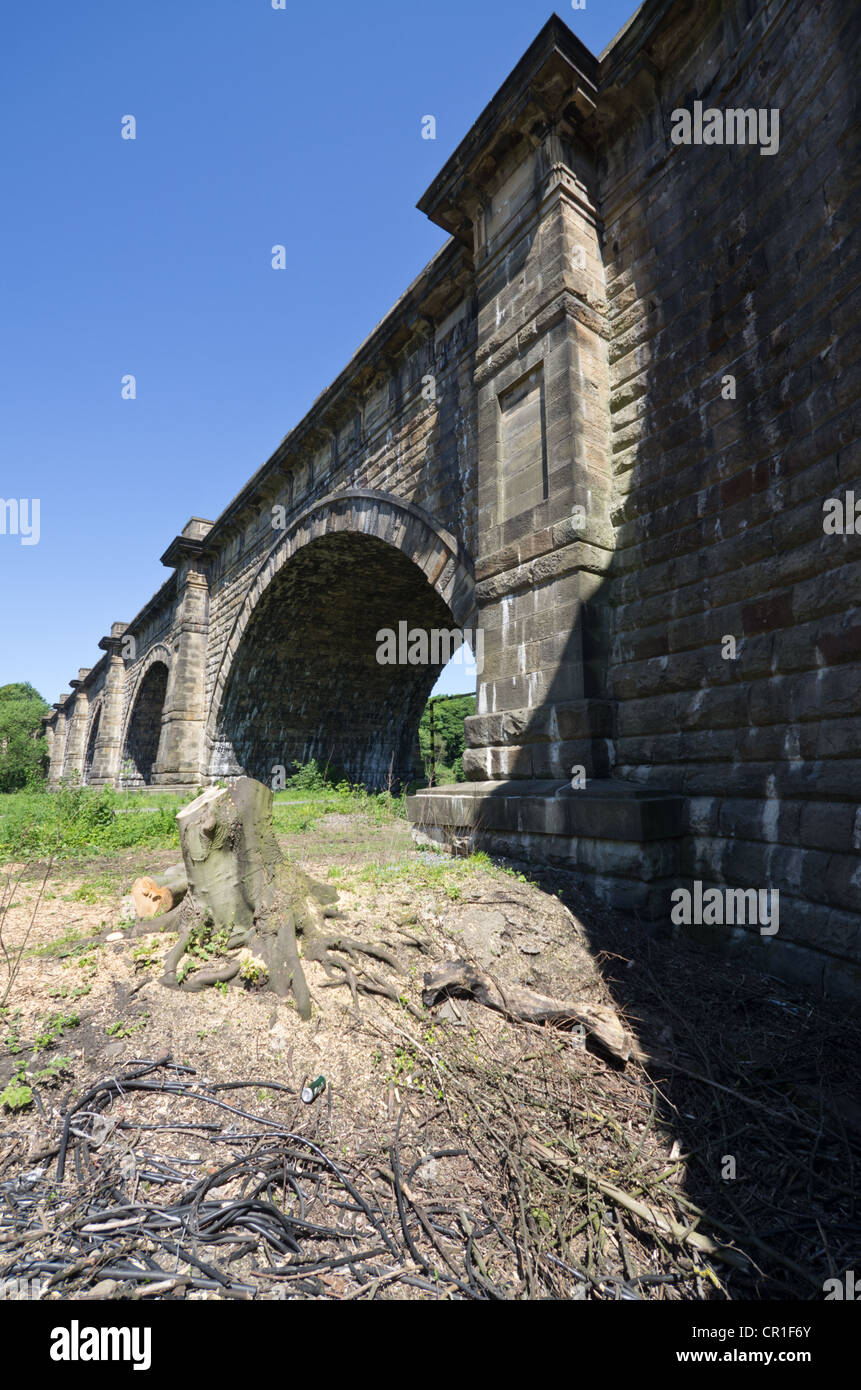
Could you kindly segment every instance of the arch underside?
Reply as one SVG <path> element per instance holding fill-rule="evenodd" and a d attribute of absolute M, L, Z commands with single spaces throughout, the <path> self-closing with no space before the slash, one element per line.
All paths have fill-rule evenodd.
<path fill-rule="evenodd" d="M 101 708 L 98 708 L 92 719 L 86 747 L 83 774 L 83 783 L 89 782 L 92 771 L 101 720 Z"/>
<path fill-rule="evenodd" d="M 120 774 L 120 785 L 124 787 L 147 785 L 151 782 L 161 735 L 163 707 L 167 688 L 168 668 L 163 662 L 157 661 L 152 664 L 141 682 L 129 721 L 123 750 Z"/>
<path fill-rule="evenodd" d="M 246 626 L 224 688 L 211 752 L 210 773 L 215 778 L 245 773 L 269 784 L 279 767 L 290 768 L 314 759 L 335 774 L 374 788 L 410 779 L 414 772 L 417 727 L 428 696 L 442 666 L 379 664 L 377 633 L 407 620 L 410 628 L 449 630 L 455 626 L 450 610 L 419 567 L 396 547 L 368 534 L 340 532 L 311 541 L 285 563 L 262 594 Z"/>

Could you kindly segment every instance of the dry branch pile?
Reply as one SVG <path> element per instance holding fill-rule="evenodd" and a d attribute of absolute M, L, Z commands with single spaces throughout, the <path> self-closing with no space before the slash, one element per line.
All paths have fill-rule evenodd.
<path fill-rule="evenodd" d="M 323 1144 L 263 1114 L 251 1112 L 232 1093 L 248 1088 L 295 1096 L 291 1088 L 268 1080 L 211 1084 L 166 1057 L 136 1065 L 117 1078 L 105 1078 L 67 1111 L 57 1149 L 56 1172 L 37 1167 L 14 1179 L 0 1180 L 0 1277 L 44 1281 L 47 1297 L 154 1295 L 183 1298 L 191 1289 L 232 1297 L 375 1296 L 379 1293 L 502 1300 L 539 1287 L 552 1296 L 588 1276 L 558 1260 L 539 1260 L 522 1248 L 520 1227 L 497 1202 L 460 1189 L 451 1201 L 428 1200 L 419 1192 L 425 1165 L 469 1157 L 466 1148 L 435 1149 L 401 1138 L 401 1117 L 386 1151 L 335 1159 Z M 153 1152 L 151 1145 L 179 1131 L 219 1149 L 215 1161 Z M 152 1101 L 176 1100 L 170 1120 L 152 1122 Z"/>

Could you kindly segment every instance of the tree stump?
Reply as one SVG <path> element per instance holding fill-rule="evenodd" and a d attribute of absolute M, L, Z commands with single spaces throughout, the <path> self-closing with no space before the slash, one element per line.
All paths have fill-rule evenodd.
<path fill-rule="evenodd" d="M 391 951 L 332 932 L 325 919 L 335 915 L 336 890 L 317 883 L 282 856 L 272 825 L 272 790 L 251 778 L 241 777 L 225 788 L 211 787 L 178 813 L 177 818 L 188 890 L 178 911 L 179 939 L 166 958 L 163 985 L 191 991 L 235 979 L 242 963 L 228 954 L 244 947 L 266 964 L 267 986 L 284 999 L 292 992 L 301 1018 L 311 1017 L 311 997 L 301 960 L 320 962 L 327 976 L 327 985 L 348 985 L 357 1007 L 359 992 L 384 995 L 398 1001 L 397 991 L 368 968 L 367 959 L 377 959 L 402 975 L 405 971 Z M 181 963 L 191 950 L 207 946 L 218 959 L 180 978 Z"/>

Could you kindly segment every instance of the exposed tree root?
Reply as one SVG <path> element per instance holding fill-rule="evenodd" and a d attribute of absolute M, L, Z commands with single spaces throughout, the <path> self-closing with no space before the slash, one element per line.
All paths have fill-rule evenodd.
<path fill-rule="evenodd" d="M 634 1049 L 634 1040 L 613 1008 L 581 999 L 557 1000 L 518 985 L 508 985 L 503 989 L 489 975 L 466 962 L 459 960 L 442 962 L 424 976 L 423 1002 L 429 1007 L 442 995 L 453 993 L 474 997 L 485 1006 L 510 1018 L 537 1024 L 553 1024 L 560 1026 L 580 1025 L 617 1059 L 625 1063 Z"/>

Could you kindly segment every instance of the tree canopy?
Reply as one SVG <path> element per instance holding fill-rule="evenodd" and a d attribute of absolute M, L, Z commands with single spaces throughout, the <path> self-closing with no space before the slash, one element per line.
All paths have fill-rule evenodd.
<path fill-rule="evenodd" d="M 431 711 L 433 715 L 435 781 L 450 774 L 455 781 L 463 780 L 462 759 L 464 748 L 464 719 L 475 713 L 475 696 L 470 694 L 452 696 L 442 695 L 433 697 L 429 700 L 421 719 L 419 730 L 419 745 L 427 776 L 431 775 Z"/>
<path fill-rule="evenodd" d="M 39 783 L 45 776 L 47 752 L 40 721 L 49 708 L 47 703 L 30 683 L 16 682 L 0 687 L 0 792 L 10 792 Z"/>

